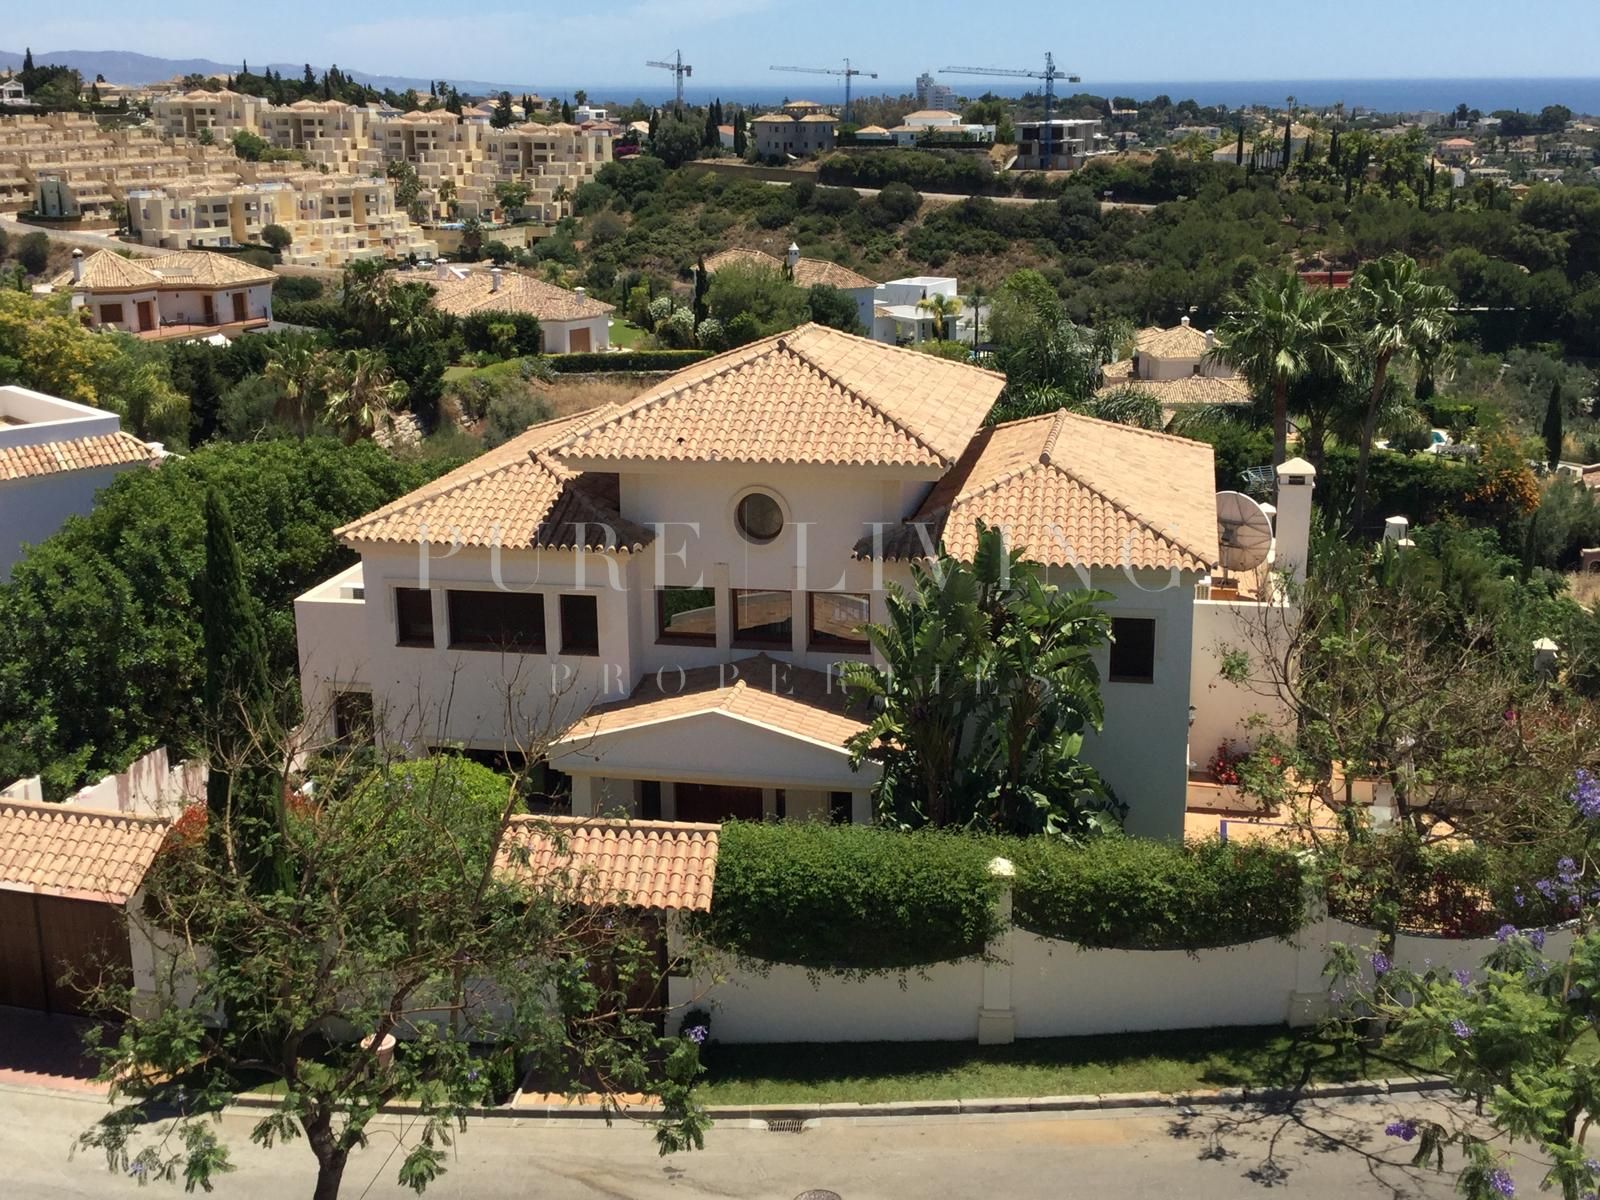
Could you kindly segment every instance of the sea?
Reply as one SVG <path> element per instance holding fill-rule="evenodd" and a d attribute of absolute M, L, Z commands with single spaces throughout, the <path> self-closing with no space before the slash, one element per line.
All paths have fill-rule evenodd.
<path fill-rule="evenodd" d="M 1502 109 L 1537 112 L 1547 105 L 1565 105 L 1576 114 L 1600 114 L 1600 77 L 1371 79 L 1291 79 L 1240 81 L 1102 81 L 1086 75 L 1080 84 L 1058 84 L 1060 94 L 1083 92 L 1106 97 L 1123 96 L 1145 101 L 1164 94 L 1175 102 L 1190 98 L 1203 106 L 1283 105 L 1291 94 L 1299 106 L 1324 107 L 1339 103 L 1385 113 L 1447 112 L 1464 103 L 1485 113 Z M 695 80 L 685 85 L 685 101 L 699 106 L 714 99 L 756 107 L 775 105 L 789 99 L 805 98 L 826 104 L 841 104 L 844 98 L 842 83 L 819 77 L 815 80 L 791 78 L 775 83 L 720 84 Z M 666 83 L 649 82 L 586 86 L 591 102 L 627 103 L 637 98 L 653 105 L 673 100 L 671 78 L 663 73 Z M 1019 96 L 1042 86 L 1038 82 L 942 74 L 937 77 L 963 95 Z M 855 96 L 914 94 L 914 84 L 874 82 L 857 84 Z"/>

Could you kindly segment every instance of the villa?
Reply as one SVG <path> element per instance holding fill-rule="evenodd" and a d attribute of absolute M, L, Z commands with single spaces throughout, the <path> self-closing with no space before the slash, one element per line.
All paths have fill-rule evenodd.
<path fill-rule="evenodd" d="M 1061 412 L 987 428 L 983 423 L 1005 383 L 999 374 L 809 324 L 685 368 L 626 403 L 546 421 L 480 458 L 335 531 L 361 561 L 296 599 L 296 625 L 309 732 L 335 738 L 373 727 L 389 745 L 456 748 L 491 763 L 524 757 L 541 765 L 545 793 L 576 815 L 619 814 L 673 820 L 772 815 L 861 822 L 871 819 L 872 766 L 852 770 L 845 744 L 863 720 L 841 693 L 834 664 L 871 658 L 861 625 L 886 619 L 885 595 L 942 542 L 956 556 L 971 554 L 978 520 L 997 526 L 1059 585 L 1107 590 L 1116 643 L 1098 650 L 1106 723 L 1084 751 L 1128 805 L 1132 833 L 1182 836 L 1193 721 L 1210 737 L 1244 718 L 1210 660 L 1232 610 L 1196 594 L 1220 557 L 1209 446 Z M 1311 487 L 1280 486 L 1278 566 L 1304 565 Z M 1310 484 L 1309 466 L 1280 468 L 1280 484 Z"/>
<path fill-rule="evenodd" d="M 1132 359 L 1108 366 L 1100 395 L 1130 387 L 1156 396 L 1167 419 L 1185 408 L 1220 405 L 1242 406 L 1250 403 L 1250 392 L 1246 382 L 1236 376 L 1231 365 L 1210 356 L 1215 344 L 1214 333 L 1195 329 L 1186 315 L 1176 328 L 1148 327 L 1136 333 Z"/>
<path fill-rule="evenodd" d="M 72 266 L 49 282 L 46 289 L 70 291 L 72 307 L 91 327 L 129 332 L 147 340 L 230 334 L 267 327 L 272 319 L 271 300 L 276 274 L 231 256 L 205 251 L 181 251 L 139 260 L 105 249 L 86 256 L 74 249 Z"/>

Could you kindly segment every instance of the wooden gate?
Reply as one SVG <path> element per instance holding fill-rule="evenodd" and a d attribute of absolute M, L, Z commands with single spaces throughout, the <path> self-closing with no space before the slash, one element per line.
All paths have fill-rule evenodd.
<path fill-rule="evenodd" d="M 86 993 L 101 983 L 128 982 L 133 974 L 123 910 L 110 903 L 0 890 L 0 1004 L 60 1013 L 88 1013 L 92 1010 Z"/>

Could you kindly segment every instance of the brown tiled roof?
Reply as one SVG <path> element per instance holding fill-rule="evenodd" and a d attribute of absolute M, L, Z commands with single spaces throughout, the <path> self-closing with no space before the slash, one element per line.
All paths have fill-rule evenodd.
<path fill-rule="evenodd" d="M 28 801 L 0 800 L 0 888 L 124 904 L 138 889 L 164 839 L 169 824 L 165 818 L 124 814 Z"/>
<path fill-rule="evenodd" d="M 546 450 L 575 430 L 614 411 L 614 405 L 538 424 L 512 440 L 334 532 L 346 544 L 371 543 L 420 544 L 425 532 L 429 543 L 522 549 L 574 550 L 580 523 L 585 533 L 584 550 L 637 551 L 654 539 L 653 531 L 625 520 L 597 493 L 594 480 L 550 457 Z M 614 548 L 605 536 L 608 528 L 615 540 Z"/>
<path fill-rule="evenodd" d="M 543 321 L 571 321 L 605 316 L 613 312 L 613 306 L 520 272 L 502 271 L 500 289 L 493 291 L 493 278 L 488 271 L 468 271 L 464 279 L 453 276 L 443 279 L 430 278 L 428 282 L 435 288 L 435 304 L 440 310 L 462 317 L 474 311 L 502 311 L 527 313 Z"/>
<path fill-rule="evenodd" d="M 161 288 L 233 286 L 275 282 L 274 272 L 229 256 L 206 251 L 181 251 L 137 260 L 126 258 L 111 250 L 99 250 L 83 259 L 81 281 L 75 281 L 71 267 L 51 279 L 52 286 L 93 292 Z"/>
<path fill-rule="evenodd" d="M 996 373 L 811 324 L 749 344 L 683 369 L 605 418 L 578 431 L 551 452 L 570 461 L 707 461 L 947 468 L 961 455 L 1005 384 Z"/>
<path fill-rule="evenodd" d="M 1136 349 L 1141 353 L 1164 358 L 1202 357 L 1207 349 L 1205 333 L 1193 327 L 1181 325 L 1172 328 L 1150 327 L 1140 330 L 1136 336 L 1135 343 Z"/>
<path fill-rule="evenodd" d="M 586 817 L 514 817 L 498 861 L 502 871 L 541 882 L 564 876 L 581 897 L 591 903 L 610 903 L 655 910 L 708 911 L 711 906 L 718 848 L 718 825 L 682 822 L 617 820 Z"/>
<path fill-rule="evenodd" d="M 820 283 L 842 289 L 876 288 L 876 282 L 839 264 L 824 260 L 801 257 L 796 266 L 793 283 L 798 287 L 807 288 Z M 707 272 L 712 273 L 732 263 L 742 263 L 782 272 L 785 267 L 785 260 L 759 249 L 731 248 L 709 256 L 705 261 Z"/>
<path fill-rule="evenodd" d="M 146 444 L 124 430 L 113 433 L 25 446 L 0 447 L 0 482 L 45 476 L 96 468 L 157 461 L 157 456 Z"/>
<path fill-rule="evenodd" d="M 922 533 L 935 548 L 942 541 L 950 554 L 969 561 L 976 549 L 976 522 L 1004 528 L 1009 546 L 1021 549 L 1029 560 L 1060 567 L 1146 568 L 1206 571 L 1218 560 L 1212 448 L 1203 443 L 1088 418 L 1063 411 L 995 426 L 976 437 L 960 464 L 936 485 L 916 515 L 884 536 L 882 558 L 893 561 L 928 557 Z M 857 543 L 855 556 L 868 559 L 878 555 L 870 536 Z"/>
<path fill-rule="evenodd" d="M 759 654 L 725 664 L 665 675 L 647 673 L 628 699 L 594 706 L 556 741 L 556 745 L 579 750 L 596 736 L 715 711 L 792 736 L 838 748 L 868 725 L 859 712 L 854 712 L 838 679 L 821 672 L 805 669 Z"/>
<path fill-rule="evenodd" d="M 1250 400 L 1250 391 L 1246 382 L 1236 377 L 1217 377 L 1191 374 L 1175 380 L 1154 380 L 1137 378 L 1129 369 L 1115 375 L 1107 375 L 1104 384 L 1096 393 L 1102 395 L 1125 388 L 1135 388 L 1153 395 L 1166 409 L 1206 404 L 1247 404 Z"/>

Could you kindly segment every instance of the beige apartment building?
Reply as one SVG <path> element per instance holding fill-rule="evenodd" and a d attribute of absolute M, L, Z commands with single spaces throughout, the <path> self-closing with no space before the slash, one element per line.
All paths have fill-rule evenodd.
<path fill-rule="evenodd" d="M 198 138 L 203 130 L 211 130 L 216 142 L 226 141 L 239 131 L 258 132 L 262 113 L 271 106 L 263 99 L 225 89 L 215 92 L 196 90 L 156 98 L 152 104 L 153 120 L 161 132 L 172 138 Z"/>

